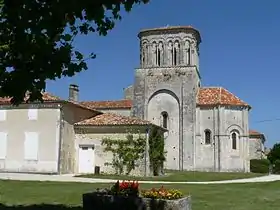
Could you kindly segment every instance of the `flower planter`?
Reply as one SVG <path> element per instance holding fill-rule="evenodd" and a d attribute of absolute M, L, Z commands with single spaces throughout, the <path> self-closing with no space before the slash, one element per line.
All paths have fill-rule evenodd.
<path fill-rule="evenodd" d="M 191 197 L 186 197 L 175 200 L 165 200 L 146 198 L 132 196 L 110 195 L 105 193 L 95 192 L 87 193 L 83 194 L 83 209 L 86 210 L 191 210 Z"/>

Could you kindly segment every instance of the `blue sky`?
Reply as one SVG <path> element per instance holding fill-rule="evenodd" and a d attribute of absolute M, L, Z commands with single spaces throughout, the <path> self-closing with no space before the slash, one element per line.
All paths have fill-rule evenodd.
<path fill-rule="evenodd" d="M 105 37 L 99 37 L 94 34 L 77 38 L 75 42 L 76 47 L 85 53 L 93 52 L 97 54 L 97 58 L 88 62 L 89 69 L 71 78 L 64 78 L 53 82 L 48 82 L 47 90 L 52 93 L 63 98 L 67 98 L 69 83 L 77 83 L 80 88 L 80 100 L 98 100 L 119 99 L 123 97 L 123 89 L 134 82 L 134 68 L 139 67 L 139 42 L 137 36 L 140 29 L 158 27 L 169 25 L 192 25 L 200 31 L 202 39 L 200 47 L 200 69 L 203 86 L 223 86 L 248 103 L 253 107 L 250 113 L 250 128 L 264 132 L 267 138 L 267 145 L 270 146 L 280 139 L 278 132 L 280 121 L 258 122 L 264 120 L 271 120 L 280 118 L 279 108 L 280 102 L 280 88 L 277 84 L 280 77 L 279 65 L 280 61 L 280 28 L 279 24 L 280 16 L 280 1 L 269 1 L 241 0 L 230 1 L 218 0 L 153 0 L 148 4 L 135 7 L 130 14 L 124 13 L 122 21 L 118 22 L 115 28 Z"/>

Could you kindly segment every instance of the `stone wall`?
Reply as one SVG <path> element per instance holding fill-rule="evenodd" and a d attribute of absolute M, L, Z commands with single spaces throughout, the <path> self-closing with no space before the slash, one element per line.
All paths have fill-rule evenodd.
<path fill-rule="evenodd" d="M 264 145 L 261 138 L 257 137 L 250 137 L 249 142 L 249 158 L 252 159 L 261 159 L 266 158 L 264 154 Z"/>
<path fill-rule="evenodd" d="M 195 166 L 196 170 L 215 171 L 236 171 L 249 172 L 249 143 L 248 110 L 247 108 L 221 107 L 217 108 L 209 107 L 197 108 L 197 120 L 196 139 L 195 152 L 196 162 Z M 234 131 L 238 133 L 236 149 L 232 149 L 232 144 L 231 133 Z M 209 130 L 211 133 L 211 143 L 206 145 L 205 139 L 205 130 Z"/>

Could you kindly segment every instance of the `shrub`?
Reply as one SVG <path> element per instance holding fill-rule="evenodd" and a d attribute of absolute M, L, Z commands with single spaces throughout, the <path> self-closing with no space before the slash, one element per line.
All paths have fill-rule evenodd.
<path fill-rule="evenodd" d="M 141 194 L 144 198 L 161 199 L 175 200 L 176 199 L 182 198 L 183 196 L 182 192 L 179 191 L 174 189 L 166 189 L 162 186 L 161 188 L 157 189 L 154 188 L 150 190 L 143 190 L 141 193 Z"/>
<path fill-rule="evenodd" d="M 273 173 L 276 174 L 280 174 L 280 160 L 276 160 L 274 163 L 273 168 Z"/>
<path fill-rule="evenodd" d="M 265 159 L 253 159 L 251 160 L 250 161 L 250 171 L 254 173 L 269 173 L 269 167 L 270 163 L 269 160 Z"/>

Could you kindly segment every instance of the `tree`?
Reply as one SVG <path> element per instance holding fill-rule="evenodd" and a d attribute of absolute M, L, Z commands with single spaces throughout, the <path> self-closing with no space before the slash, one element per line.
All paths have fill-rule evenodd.
<path fill-rule="evenodd" d="M 135 4 L 147 3 L 150 0 L 0 0 L 0 97 L 8 96 L 12 97 L 12 103 L 17 104 L 23 101 L 27 91 L 30 92 L 30 101 L 42 99 L 41 91 L 45 89 L 47 79 L 51 80 L 55 80 L 64 76 L 72 77 L 77 73 L 87 69 L 86 59 L 96 58 L 93 53 L 87 56 L 74 49 L 72 44 L 75 37 L 80 34 L 86 34 L 95 32 L 102 36 L 106 36 L 108 31 L 114 28 L 116 20 L 121 20 L 120 12 L 123 7 L 128 13 Z"/>
<path fill-rule="evenodd" d="M 280 143 L 276 143 L 271 150 L 267 156 L 267 157 L 271 164 L 275 164 L 278 159 L 280 162 Z"/>
<path fill-rule="evenodd" d="M 164 149 L 164 138 L 163 134 L 158 128 L 152 127 L 150 131 L 149 138 L 149 148 L 150 166 L 151 168 L 154 176 L 158 176 L 161 169 L 163 169 L 163 164 L 166 159 L 165 157 L 166 153 L 166 152 Z"/>

